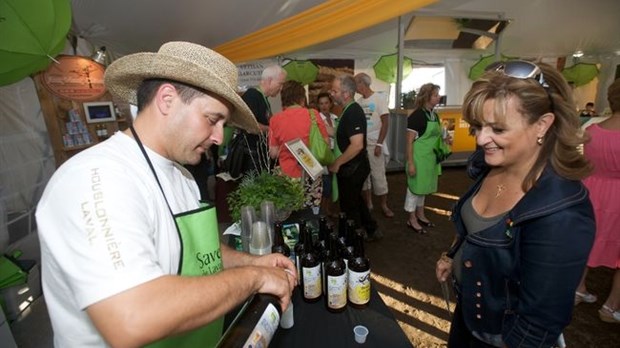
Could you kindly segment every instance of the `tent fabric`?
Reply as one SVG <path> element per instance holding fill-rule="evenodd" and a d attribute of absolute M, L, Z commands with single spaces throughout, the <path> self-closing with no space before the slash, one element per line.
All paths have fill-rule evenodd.
<path fill-rule="evenodd" d="M 2 200 L 8 212 L 16 212 L 29 210 L 37 203 L 45 185 L 56 167 L 52 149 L 40 105 L 32 79 L 28 78 L 17 83 L 7 86 L 0 87 L 0 121 L 2 125 L 0 133 L 0 192 Z"/>
<path fill-rule="evenodd" d="M 400 0 L 398 6 L 394 6 L 393 0 L 331 0 L 250 34 L 215 47 L 215 50 L 234 62 L 244 62 L 262 58 L 276 56 L 346 35 L 410 12 L 433 3 L 438 0 Z"/>

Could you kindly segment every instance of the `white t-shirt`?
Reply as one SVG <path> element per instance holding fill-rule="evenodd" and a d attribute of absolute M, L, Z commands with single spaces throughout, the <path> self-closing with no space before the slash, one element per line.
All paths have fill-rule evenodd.
<path fill-rule="evenodd" d="M 125 134 L 118 132 L 108 140 L 78 154 L 61 166 L 51 178 L 38 205 L 36 216 L 41 244 L 43 289 L 54 332 L 54 346 L 59 347 L 106 347 L 105 343 L 84 311 L 89 305 L 166 274 L 176 274 L 180 257 L 180 242 L 171 213 L 152 173 L 136 142 Z M 199 190 L 190 173 L 180 165 L 164 158 L 147 148 L 147 152 L 154 166 L 171 208 L 176 213 L 199 208 Z"/>
<path fill-rule="evenodd" d="M 367 124 L 367 146 L 376 145 L 380 133 L 381 125 L 381 120 L 380 115 L 389 114 L 388 99 L 386 95 L 382 92 L 374 92 L 370 97 L 366 98 L 361 97 L 356 101 L 363 109 L 366 116 Z"/>
<path fill-rule="evenodd" d="M 329 113 L 329 116 L 324 114 L 323 112 L 319 112 L 320 115 L 324 123 L 327 125 L 327 124 L 331 124 L 333 128 L 334 126 L 335 128 L 335 123 L 337 119 L 337 116 L 334 114 L 333 113 Z M 335 144 L 335 135 L 333 136 L 329 136 L 330 142 L 330 148 L 333 149 Z M 329 117 L 331 122 L 329 123 L 327 123 L 327 118 Z"/>

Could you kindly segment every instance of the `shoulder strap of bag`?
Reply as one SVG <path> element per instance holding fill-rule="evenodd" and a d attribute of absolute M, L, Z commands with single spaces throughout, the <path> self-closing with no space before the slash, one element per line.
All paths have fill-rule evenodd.
<path fill-rule="evenodd" d="M 313 125 L 317 125 L 317 122 L 315 117 L 314 110 L 312 109 L 308 109 Z"/>

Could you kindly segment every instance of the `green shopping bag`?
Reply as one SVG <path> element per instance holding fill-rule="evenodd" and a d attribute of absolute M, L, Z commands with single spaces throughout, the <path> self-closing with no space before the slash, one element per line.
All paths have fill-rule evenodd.
<path fill-rule="evenodd" d="M 314 112 L 311 108 L 309 111 L 311 118 L 311 124 L 309 136 L 309 148 L 312 153 L 321 165 L 326 166 L 331 164 L 335 159 L 334 154 L 330 148 L 329 144 L 323 137 L 318 127 Z"/>

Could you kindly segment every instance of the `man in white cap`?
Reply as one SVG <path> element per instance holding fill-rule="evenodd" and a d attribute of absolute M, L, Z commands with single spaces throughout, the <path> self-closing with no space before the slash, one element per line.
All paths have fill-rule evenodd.
<path fill-rule="evenodd" d="M 137 53 L 120 58 L 106 69 L 105 85 L 116 98 L 138 105 L 138 115 L 132 127 L 73 157 L 59 168 L 48 184 L 37 208 L 37 219 L 41 244 L 44 293 L 54 332 L 54 346 L 59 347 L 152 346 L 165 347 L 214 346 L 221 336 L 224 315 L 255 293 L 269 293 L 278 297 L 283 309 L 287 308 L 296 279 L 294 266 L 286 257 L 276 254 L 258 257 L 235 251 L 220 243 L 214 208 L 200 203 L 197 184 L 182 165 L 195 164 L 209 147 L 222 141 L 224 122 L 258 133 L 258 126 L 249 109 L 236 93 L 237 69 L 229 60 L 205 47 L 185 42 L 168 42 L 156 53 Z"/>

